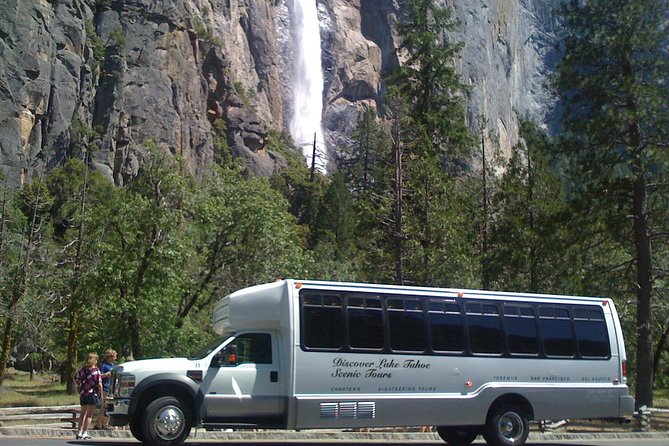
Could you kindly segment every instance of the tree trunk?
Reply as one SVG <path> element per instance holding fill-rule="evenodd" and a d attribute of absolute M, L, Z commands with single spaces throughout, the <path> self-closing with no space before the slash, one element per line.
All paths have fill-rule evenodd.
<path fill-rule="evenodd" d="M 3 192 L 2 208 L 0 211 L 0 265 L 2 265 L 4 257 L 3 250 L 4 250 L 5 228 L 6 223 L 7 201 L 7 181 L 5 177 Z"/>
<path fill-rule="evenodd" d="M 637 332 L 636 377 L 636 404 L 637 408 L 644 406 L 652 407 L 653 403 L 653 320 L 651 300 L 653 279 L 652 270 L 652 254 L 648 223 L 646 196 L 646 180 L 642 169 L 634 184 L 633 207 L 635 251 L 636 249 L 637 301 L 636 327 Z"/>
<path fill-rule="evenodd" d="M 488 208 L 489 198 L 487 171 L 487 163 L 485 145 L 485 138 L 482 128 L 481 133 L 482 163 L 482 209 L 483 215 L 482 228 L 481 261 L 481 269 L 482 289 L 486 290 L 490 290 L 490 276 L 488 262 L 489 240 Z"/>
<path fill-rule="evenodd" d="M 84 153 L 84 180 L 82 188 L 79 206 L 79 216 L 80 220 L 78 230 L 78 236 L 73 271 L 73 275 L 70 290 L 70 314 L 68 322 L 67 360 L 66 369 L 66 389 L 68 394 L 74 394 L 76 391 L 76 386 L 74 380 L 74 375 L 77 368 L 77 350 L 78 322 L 78 316 L 81 299 L 79 299 L 79 290 L 81 278 L 81 270 L 83 262 L 83 253 L 85 229 L 84 221 L 87 195 L 88 167 L 88 159 L 87 152 Z"/>
<path fill-rule="evenodd" d="M 529 292 L 539 293 L 537 257 L 537 245 L 539 242 L 536 237 L 535 225 L 534 202 L 535 195 L 534 186 L 534 180 L 535 182 L 532 160 L 533 162 L 532 155 L 530 151 L 530 147 L 527 147 L 527 190 L 528 222 L 528 228 L 530 232 L 529 265 Z"/>
<path fill-rule="evenodd" d="M 422 262 L 423 273 L 422 286 L 431 286 L 430 273 L 431 268 L 430 261 L 430 253 L 433 243 L 432 239 L 430 213 L 430 194 L 429 192 L 431 184 L 428 172 L 425 176 L 424 183 L 423 224 L 423 241 L 422 245 L 423 251 L 423 258 Z"/>
<path fill-rule="evenodd" d="M 10 314 L 5 321 L 5 327 L 2 344 L 2 349 L 0 352 L 0 387 L 3 384 L 12 343 L 12 334 L 14 322 L 13 318 Z"/>
<path fill-rule="evenodd" d="M 669 335 L 669 322 L 668 320 L 665 327 L 662 331 L 662 333 L 655 348 L 655 352 L 653 360 L 653 381 L 654 383 L 659 366 L 660 361 L 665 348 L 666 342 Z"/>
<path fill-rule="evenodd" d="M 403 245 L 403 179 L 402 150 L 400 138 L 399 121 L 396 119 L 393 124 L 393 147 L 395 159 L 395 198 L 394 221 L 395 261 L 395 283 L 398 285 L 404 285 L 403 256 L 404 258 Z"/>
<path fill-rule="evenodd" d="M 73 304 L 72 306 L 68 320 L 67 358 L 64 375 L 63 378 L 66 384 L 66 392 L 71 395 L 77 390 L 74 381 L 74 375 L 77 368 L 77 345 L 76 341 L 78 333 L 78 321 L 77 310 Z"/>
<path fill-rule="evenodd" d="M 140 336 L 140 327 L 141 327 L 139 319 L 136 313 L 134 313 L 129 315 L 128 321 L 130 334 L 130 340 L 133 357 L 137 359 L 141 359 L 143 354 L 141 341 Z"/>

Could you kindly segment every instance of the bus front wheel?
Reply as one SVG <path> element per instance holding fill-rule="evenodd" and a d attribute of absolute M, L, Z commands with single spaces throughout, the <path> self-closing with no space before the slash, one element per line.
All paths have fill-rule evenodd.
<path fill-rule="evenodd" d="M 182 444 L 189 435 L 191 428 L 191 420 L 188 414 L 188 409 L 175 397 L 167 396 L 156 399 L 147 406 L 143 420 L 143 424 L 144 442 L 154 446 L 178 446 Z"/>
<path fill-rule="evenodd" d="M 137 440 L 143 443 L 144 441 L 144 433 L 142 429 L 142 422 L 141 418 L 137 417 L 133 417 L 130 421 L 129 425 L 131 433 Z"/>
<path fill-rule="evenodd" d="M 525 443 L 529 434 L 529 422 L 525 412 L 515 405 L 501 405 L 491 411 L 484 430 L 484 436 L 487 443 L 493 446 L 519 446 Z"/>
<path fill-rule="evenodd" d="M 475 440 L 479 433 L 479 428 L 472 426 L 440 426 L 436 428 L 439 435 L 449 446 L 468 446 Z"/>

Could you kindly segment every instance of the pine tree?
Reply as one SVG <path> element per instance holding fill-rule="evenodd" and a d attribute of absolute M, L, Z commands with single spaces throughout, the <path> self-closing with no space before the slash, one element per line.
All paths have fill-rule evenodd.
<path fill-rule="evenodd" d="M 397 275 L 394 271 L 397 264 L 394 241 L 396 229 L 394 221 L 395 184 L 394 161 L 390 136 L 373 109 L 367 109 L 361 113 L 356 130 L 352 136 L 353 144 L 348 147 L 342 147 L 339 168 L 346 186 L 351 194 L 353 210 L 356 217 L 355 227 L 356 249 L 360 256 L 356 261 L 362 281 L 390 282 L 397 281 Z"/>
<path fill-rule="evenodd" d="M 0 386 L 4 379 L 10 353 L 14 343 L 14 336 L 17 326 L 20 321 L 19 312 L 19 305 L 30 296 L 35 283 L 36 277 L 35 271 L 44 266 L 46 254 L 45 246 L 48 242 L 48 230 L 49 222 L 48 211 L 51 205 L 52 199 L 41 177 L 25 185 L 19 192 L 19 207 L 25 216 L 22 240 L 18 240 L 18 252 L 13 257 L 14 263 L 5 266 L 5 271 L 10 276 L 5 288 L 0 289 L 0 313 L 3 319 L 4 327 L 0 349 Z"/>
<path fill-rule="evenodd" d="M 448 41 L 446 34 L 457 26 L 449 9 L 428 0 L 411 0 L 408 5 L 409 14 L 405 22 L 397 26 L 403 41 L 399 50 L 408 56 L 407 61 L 390 76 L 389 82 L 397 97 L 396 103 L 405 103 L 408 111 L 400 117 L 401 138 L 393 137 L 402 143 L 402 189 L 407 193 L 402 198 L 402 232 L 406 234 L 396 242 L 407 246 L 403 250 L 407 256 L 407 270 L 403 273 L 408 281 L 425 285 L 444 284 L 444 273 L 435 274 L 435 268 L 443 261 L 446 245 L 457 243 L 450 233 L 447 237 L 445 232 L 455 217 L 450 211 L 448 202 L 455 199 L 456 188 L 452 185 L 455 161 L 469 156 L 474 141 L 466 123 L 463 98 L 466 91 L 455 68 L 455 62 L 462 45 Z"/>
<path fill-rule="evenodd" d="M 560 63 L 557 81 L 563 100 L 565 137 L 562 145 L 572 158 L 574 183 L 579 185 L 573 194 L 590 213 L 595 212 L 607 222 L 603 226 L 615 240 L 627 244 L 634 277 L 630 277 L 630 289 L 636 290 L 636 402 L 639 407 L 653 405 L 653 306 L 655 270 L 652 248 L 653 233 L 661 222 L 658 212 L 665 206 L 669 176 L 667 161 L 669 118 L 666 100 L 669 95 L 669 60 L 666 53 L 669 31 L 666 20 L 667 0 L 642 0 L 631 2 L 626 0 L 572 1 L 563 5 L 561 12 L 566 22 L 566 34 L 563 59 Z"/>
<path fill-rule="evenodd" d="M 506 164 L 499 186 L 493 196 L 494 222 L 492 226 L 491 253 L 489 264 L 491 278 L 496 288 L 513 291 L 520 290 L 532 292 L 562 292 L 560 278 L 565 273 L 558 269 L 567 262 L 561 256 L 566 255 L 564 237 L 558 227 L 564 223 L 561 219 L 564 208 L 564 199 L 562 187 L 558 173 L 554 171 L 551 156 L 554 152 L 552 140 L 532 123 L 524 122 L 521 126 L 521 140 L 514 148 L 512 156 Z"/>

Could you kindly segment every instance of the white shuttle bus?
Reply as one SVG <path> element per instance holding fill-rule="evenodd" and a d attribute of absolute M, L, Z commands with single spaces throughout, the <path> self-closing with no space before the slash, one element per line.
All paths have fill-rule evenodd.
<path fill-rule="evenodd" d="M 315 281 L 285 280 L 243 289 L 221 299 L 214 312 L 214 329 L 223 338 L 196 357 L 134 361 L 116 368 L 112 401 L 106 407 L 115 425 L 129 424 L 134 437 L 148 444 L 180 445 L 193 427 L 315 429 L 435 426 L 441 438 L 451 445 L 469 445 L 480 433 L 490 445 L 521 445 L 527 440 L 530 420 L 591 418 L 623 418 L 633 415 L 634 400 L 628 393 L 625 350 L 621 328 L 614 304 L 610 299 Z"/>

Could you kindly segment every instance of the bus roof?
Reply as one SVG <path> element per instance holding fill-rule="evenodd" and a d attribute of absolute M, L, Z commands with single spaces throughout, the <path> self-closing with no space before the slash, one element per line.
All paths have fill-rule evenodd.
<path fill-rule="evenodd" d="M 291 282 L 296 288 L 321 289 L 352 292 L 361 291 L 367 292 L 372 291 L 382 293 L 397 294 L 409 292 L 417 296 L 431 297 L 437 295 L 454 298 L 473 298 L 515 300 L 548 300 L 553 301 L 558 300 L 593 304 L 612 303 L 611 299 L 602 297 L 592 297 L 568 295 L 510 292 L 451 288 L 426 287 L 399 285 L 326 281 L 290 279 L 286 282 Z"/>

